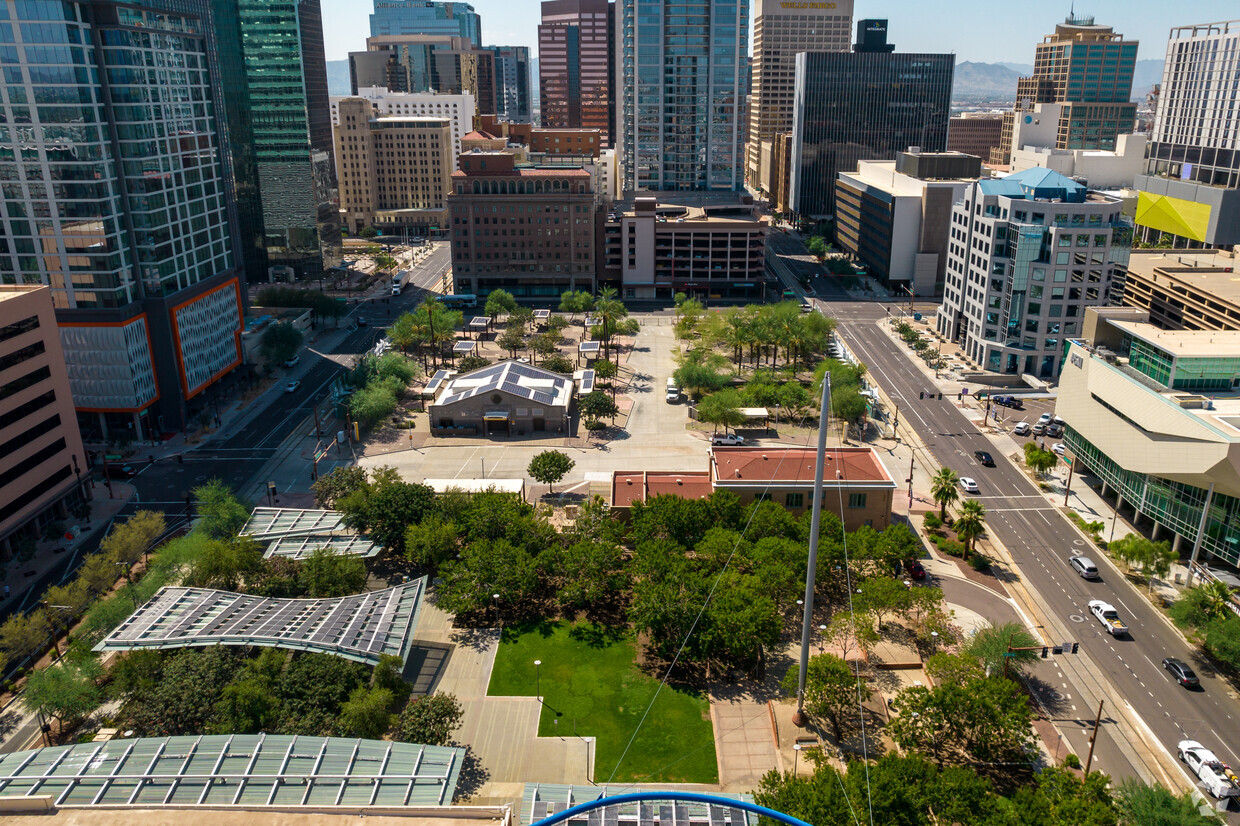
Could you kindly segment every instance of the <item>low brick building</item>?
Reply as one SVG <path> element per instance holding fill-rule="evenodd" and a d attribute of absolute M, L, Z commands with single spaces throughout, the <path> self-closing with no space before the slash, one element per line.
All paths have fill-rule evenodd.
<path fill-rule="evenodd" d="M 751 447 L 718 447 L 710 451 L 707 470 L 678 472 L 617 472 L 613 474 L 611 508 L 626 518 L 634 503 L 656 495 L 667 494 L 696 499 L 704 498 L 719 490 L 731 490 L 746 504 L 763 499 L 772 501 L 799 515 L 812 506 L 816 451 L 811 448 L 791 448 L 774 445 Z M 846 529 L 852 531 L 866 525 L 880 531 L 889 526 L 896 483 L 872 448 L 828 448 L 824 476 L 824 509 L 841 517 Z"/>
<path fill-rule="evenodd" d="M 444 380 L 427 408 L 433 435 L 521 435 L 534 432 L 568 432 L 575 390 L 573 377 L 512 361 L 504 361 Z"/>

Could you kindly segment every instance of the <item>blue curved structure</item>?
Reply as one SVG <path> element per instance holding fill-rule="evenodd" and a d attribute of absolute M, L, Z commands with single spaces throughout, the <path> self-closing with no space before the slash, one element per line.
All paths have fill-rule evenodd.
<path fill-rule="evenodd" d="M 677 801 L 703 803 L 728 808 L 739 809 L 766 817 L 793 826 L 813 826 L 792 816 L 755 804 L 727 797 L 699 793 L 668 791 L 630 793 L 605 797 L 574 806 L 530 825 L 533 826 L 551 826 L 595 809 L 630 802 L 655 801 Z"/>

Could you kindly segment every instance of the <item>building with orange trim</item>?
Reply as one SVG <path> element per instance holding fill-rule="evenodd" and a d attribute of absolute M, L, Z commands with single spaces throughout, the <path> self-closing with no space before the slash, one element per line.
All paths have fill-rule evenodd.
<path fill-rule="evenodd" d="M 39 282 L 49 287 L 80 427 L 88 439 L 129 441 L 183 428 L 190 419 L 211 408 L 212 391 L 241 362 L 242 264 L 222 127 L 223 102 L 216 98 L 221 85 L 208 5 L 179 2 L 136 8 L 104 0 L 77 0 L 52 6 L 22 4 L 5 24 L 28 34 L 9 48 L 16 60 L 0 120 L 23 126 L 0 131 L 0 180 L 17 183 L 0 190 L 0 284 Z M 16 101 L 62 100 L 66 83 L 79 90 L 69 108 L 16 107 Z M 96 43 L 75 60 L 63 43 Z M 200 7 L 201 18 L 185 10 Z"/>

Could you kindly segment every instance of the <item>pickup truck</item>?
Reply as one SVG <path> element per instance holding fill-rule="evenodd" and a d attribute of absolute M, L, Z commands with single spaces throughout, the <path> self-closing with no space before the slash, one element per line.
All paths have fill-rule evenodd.
<path fill-rule="evenodd" d="M 1088 604 L 1089 610 L 1098 621 L 1113 637 L 1128 634 L 1128 628 L 1120 619 L 1117 611 L 1111 604 L 1101 600 L 1091 600 Z"/>
<path fill-rule="evenodd" d="M 1218 799 L 1240 797 L 1240 789 L 1231 778 L 1229 769 L 1209 750 L 1196 741 L 1185 740 L 1178 743 L 1177 748 L 1179 757 L 1202 782 L 1208 792 Z"/>

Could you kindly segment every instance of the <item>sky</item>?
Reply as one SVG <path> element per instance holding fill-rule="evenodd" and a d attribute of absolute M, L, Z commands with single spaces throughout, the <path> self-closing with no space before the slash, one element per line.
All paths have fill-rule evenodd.
<path fill-rule="evenodd" d="M 1006 3 L 999 0 L 855 0 L 854 18 L 889 18 L 889 36 L 899 52 L 955 52 L 959 61 L 1032 63 L 1034 45 L 1068 14 L 1072 0 L 1055 3 L 1034 2 Z M 1170 3 L 1165 0 L 1095 0 L 1088 4 L 1077 1 L 1077 14 L 1093 14 L 1099 24 L 1110 25 L 1125 36 L 1142 42 L 1138 57 L 1163 59 L 1168 32 L 1172 27 L 1240 18 L 1236 0 L 1194 0 L 1190 3 Z M 471 0 L 481 17 L 484 45 L 528 45 L 536 53 L 540 4 L 537 0 Z M 320 0 L 324 19 L 326 57 L 330 60 L 344 59 L 349 51 L 365 50 L 372 0 Z"/>

